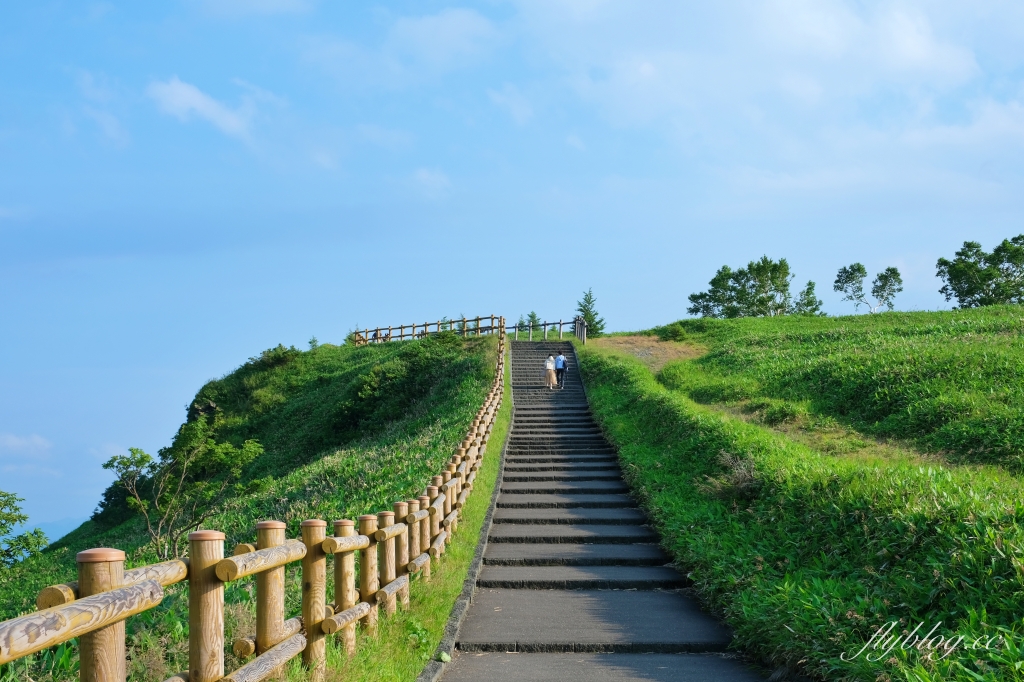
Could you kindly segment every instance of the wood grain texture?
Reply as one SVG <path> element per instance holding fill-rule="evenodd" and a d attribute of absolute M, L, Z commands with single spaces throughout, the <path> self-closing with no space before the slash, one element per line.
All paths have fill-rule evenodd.
<path fill-rule="evenodd" d="M 235 639 L 232 646 L 233 653 L 238 657 L 243 659 L 251 656 L 256 653 L 257 647 L 257 637 L 255 635 L 246 637 Z M 280 632 L 282 641 L 302 631 L 303 627 L 301 617 L 296 617 L 291 619 L 284 621 Z"/>
<path fill-rule="evenodd" d="M 256 631 L 253 641 L 253 648 L 249 655 L 265 653 L 295 632 L 285 633 L 285 570 L 284 565 L 256 573 Z M 285 544 L 287 540 L 285 524 L 261 522 L 257 527 L 257 541 L 255 551 L 249 555 L 278 548 Z M 274 675 L 280 677 L 281 670 Z"/>
<path fill-rule="evenodd" d="M 380 529 L 375 532 L 374 539 L 378 542 L 382 542 L 390 540 L 396 537 L 407 530 L 407 525 L 404 523 L 394 523 L 391 525 Z"/>
<path fill-rule="evenodd" d="M 326 555 L 322 548 L 326 533 L 326 523 L 318 520 L 310 520 L 302 522 L 302 541 L 307 551 L 302 560 L 302 617 L 306 633 L 306 644 L 302 654 L 311 682 L 323 682 L 326 674 L 326 645 L 321 625 L 325 616 L 326 594 Z"/>
<path fill-rule="evenodd" d="M 216 682 L 224 676 L 224 584 L 216 575 L 216 565 L 224 556 L 224 534 L 211 531 L 197 531 L 189 535 L 190 550 L 189 593 L 189 673 L 191 682 Z"/>
<path fill-rule="evenodd" d="M 173 675 L 165 680 L 165 682 L 190 682 L 189 673 L 187 672 L 184 672 Z"/>
<path fill-rule="evenodd" d="M 124 571 L 123 586 L 135 585 L 148 580 L 156 580 L 163 586 L 173 585 L 186 579 L 188 574 L 188 559 L 176 559 L 169 561 L 141 567 Z M 79 584 L 76 580 L 63 584 L 50 586 L 42 590 L 37 598 L 37 609 L 42 610 L 73 602 L 80 597 L 79 590 Z"/>
<path fill-rule="evenodd" d="M 378 540 L 379 587 L 384 588 L 397 577 L 395 540 L 393 535 L 384 541 Z M 378 512 L 378 526 L 381 530 L 376 531 L 375 537 L 379 535 L 382 529 L 387 534 L 394 527 L 394 512 Z M 378 605 L 383 605 L 386 614 L 390 615 L 396 612 L 396 603 L 392 593 L 386 593 L 391 597 L 385 600 L 377 599 Z"/>
<path fill-rule="evenodd" d="M 456 509 L 443 519 L 442 524 L 446 529 L 451 528 L 453 529 L 451 532 L 454 532 L 454 529 L 457 526 L 458 514 L 458 510 Z"/>
<path fill-rule="evenodd" d="M 403 522 L 395 523 L 395 528 L 402 528 L 395 537 L 395 549 L 396 575 L 403 575 L 407 572 L 406 567 L 409 560 L 409 525 Z M 396 521 L 403 521 L 408 514 L 409 508 L 408 502 L 400 501 L 393 505 Z"/>
<path fill-rule="evenodd" d="M 447 536 L 447 531 L 441 530 L 430 546 L 429 552 L 430 556 L 436 560 L 440 558 L 444 551 L 445 543 Z"/>
<path fill-rule="evenodd" d="M 305 556 L 307 548 L 300 540 L 290 540 L 278 545 L 221 560 L 216 567 L 216 576 L 225 582 L 229 582 L 268 570 L 276 568 L 301 559 Z"/>
<path fill-rule="evenodd" d="M 322 624 L 323 631 L 327 634 L 334 634 L 340 630 L 353 627 L 357 621 L 367 616 L 371 608 L 371 604 L 364 602 L 359 602 L 356 605 L 325 619 Z"/>
<path fill-rule="evenodd" d="M 429 512 L 420 512 L 420 503 L 418 499 L 408 500 L 408 508 L 409 512 L 404 520 L 409 527 L 409 554 L 411 558 L 420 555 L 420 531 L 422 518 L 429 518 Z"/>
<path fill-rule="evenodd" d="M 371 539 L 364 535 L 355 535 L 342 537 L 336 536 L 326 538 L 323 544 L 323 549 L 326 553 L 331 554 L 365 549 L 369 546 Z"/>
<path fill-rule="evenodd" d="M 301 634 L 295 634 L 223 678 L 223 682 L 260 682 L 271 677 L 286 663 L 304 650 L 307 645 L 306 637 Z"/>
<path fill-rule="evenodd" d="M 335 612 L 328 619 L 339 613 L 343 613 L 355 606 L 358 600 L 358 594 L 355 583 L 355 555 L 353 550 L 334 553 L 334 579 L 336 606 Z M 345 626 L 341 636 L 341 645 L 343 650 L 349 656 L 354 656 L 356 644 L 355 621 Z M 345 540 L 356 537 L 355 533 L 354 522 L 350 520 L 341 520 L 334 523 L 335 540 Z M 363 536 L 358 536 L 368 545 L 370 539 Z"/>
<path fill-rule="evenodd" d="M 385 586 L 378 590 L 376 597 L 378 604 L 382 604 L 385 602 L 392 603 L 396 601 L 397 596 L 401 594 L 409 585 L 409 579 L 408 575 L 404 575 L 392 581 Z"/>
<path fill-rule="evenodd" d="M 82 635 L 79 639 L 80 663 L 80 681 L 85 682 L 95 682 L 122 681 L 126 679 L 127 672 L 126 657 L 125 624 L 123 620 Z M 112 591 L 123 586 L 124 570 L 124 554 L 120 552 L 111 555 L 119 558 L 113 561 L 78 561 L 78 580 L 80 596 L 87 597 Z M 86 553 L 79 554 L 79 560 Z"/>
<path fill-rule="evenodd" d="M 142 583 L 80 599 L 72 603 L 33 613 L 0 623 L 0 665 L 37 652 L 114 623 L 154 607 L 163 600 L 163 588 L 157 581 L 147 581 Z"/>
<path fill-rule="evenodd" d="M 374 540 L 361 552 L 359 577 L 360 581 L 360 598 L 371 605 L 369 611 L 362 621 L 369 635 L 376 634 L 378 615 L 375 596 L 378 586 L 377 542 Z M 377 517 L 373 515 L 364 515 L 359 517 L 359 533 L 370 538 L 377 531 Z"/>

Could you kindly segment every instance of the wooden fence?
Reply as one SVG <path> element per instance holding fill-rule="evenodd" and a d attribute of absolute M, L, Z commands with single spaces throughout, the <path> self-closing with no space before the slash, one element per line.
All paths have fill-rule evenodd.
<path fill-rule="evenodd" d="M 428 335 L 451 330 L 463 336 L 472 336 L 497 333 L 504 321 L 500 316 L 491 315 L 473 318 L 445 319 L 434 322 L 425 322 L 421 325 L 416 324 L 371 328 L 354 332 L 353 341 L 355 345 L 426 338 Z"/>
<path fill-rule="evenodd" d="M 387 616 L 410 603 L 410 576 L 417 572 L 429 579 L 432 563 L 440 560 L 458 527 L 461 510 L 471 492 L 502 399 L 505 343 L 504 320 L 497 317 L 498 356 L 492 388 L 460 446 L 443 471 L 432 478 L 420 497 L 395 503 L 392 510 L 333 522 L 332 535 L 327 535 L 327 521 L 312 519 L 301 522 L 301 538 L 287 540 L 283 521 L 264 521 L 257 524 L 255 543 L 235 546 L 232 557 L 224 558 L 224 534 L 213 529 L 190 533 L 188 557 L 125 571 L 125 552 L 108 548 L 87 549 L 77 555 L 79 581 L 45 588 L 36 599 L 39 611 L 0 623 L 0 664 L 7 663 L 78 637 L 80 645 L 80 679 L 84 682 L 123 682 L 126 678 L 125 619 L 159 605 L 164 595 L 163 588 L 187 580 L 189 588 L 189 670 L 169 678 L 167 682 L 257 682 L 276 674 L 286 662 L 300 654 L 312 681 L 321 682 L 326 674 L 326 637 L 339 636 L 348 655 L 355 653 L 357 623 L 369 634 L 375 634 L 380 610 Z M 233 652 L 240 658 L 256 657 L 225 676 L 224 584 L 255 575 L 256 589 L 256 632 L 232 642 Z M 285 610 L 285 565 L 302 562 L 301 614 L 288 619 Z M 326 603 L 327 557 L 333 556 L 334 603 Z M 360 552 L 358 581 L 354 553 Z"/>
<path fill-rule="evenodd" d="M 537 329 L 538 334 L 542 334 L 543 340 L 548 340 L 548 331 L 550 326 L 552 333 L 557 326 L 559 340 L 563 340 L 563 334 L 564 326 L 568 324 L 572 324 L 572 333 L 585 344 L 587 339 L 587 322 L 580 316 L 576 316 L 571 323 L 560 320 L 557 322 L 543 322 L 536 325 L 529 323 L 525 323 L 522 325 L 514 325 L 507 327 L 507 331 L 513 331 L 515 340 L 519 340 L 519 335 L 522 331 L 530 341 L 534 340 L 534 330 Z"/>

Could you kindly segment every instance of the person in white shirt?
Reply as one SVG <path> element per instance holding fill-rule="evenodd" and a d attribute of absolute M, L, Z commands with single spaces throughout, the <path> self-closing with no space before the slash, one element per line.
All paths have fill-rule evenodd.
<path fill-rule="evenodd" d="M 548 358 L 545 361 L 544 368 L 545 366 L 546 381 L 549 389 L 553 390 L 557 382 L 555 370 L 555 359 L 553 354 L 549 354 Z"/>

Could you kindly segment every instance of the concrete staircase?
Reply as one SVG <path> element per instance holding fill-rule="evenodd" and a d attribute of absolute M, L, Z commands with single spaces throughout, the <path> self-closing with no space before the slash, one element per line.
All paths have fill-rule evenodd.
<path fill-rule="evenodd" d="M 703 612 L 684 590 L 686 579 L 671 566 L 645 516 L 630 497 L 614 451 L 591 416 L 571 344 L 555 342 L 511 342 L 511 372 L 515 413 L 494 516 L 474 599 L 459 632 L 457 657 L 444 676 L 446 682 L 477 680 L 517 681 L 616 680 L 723 680 L 745 682 L 762 678 L 723 653 L 732 637 L 728 629 Z M 543 384 L 544 358 L 560 351 L 569 359 L 564 388 L 552 391 Z"/>

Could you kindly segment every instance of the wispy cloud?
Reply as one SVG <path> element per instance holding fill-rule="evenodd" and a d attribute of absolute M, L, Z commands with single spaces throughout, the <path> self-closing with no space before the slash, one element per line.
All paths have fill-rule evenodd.
<path fill-rule="evenodd" d="M 105 137 L 120 146 L 126 145 L 130 140 L 130 135 L 120 122 L 117 117 L 106 111 L 95 109 L 86 105 L 83 110 L 85 114 L 95 122 Z"/>
<path fill-rule="evenodd" d="M 580 137 L 574 134 L 569 134 L 566 139 L 566 143 L 570 146 L 580 151 L 586 151 L 586 146 Z"/>
<path fill-rule="evenodd" d="M 431 199 L 438 199 L 444 197 L 452 185 L 447 175 L 439 169 L 435 168 L 419 168 L 414 172 L 413 177 L 414 182 L 420 193 L 425 197 Z"/>
<path fill-rule="evenodd" d="M 198 87 L 180 80 L 176 75 L 166 81 L 154 81 L 148 86 L 146 91 L 164 113 L 174 116 L 182 121 L 189 121 L 193 116 L 208 122 L 227 135 L 245 139 L 249 137 L 250 125 L 256 109 L 250 100 L 244 101 L 240 107 L 233 109 L 201 91 Z"/>
<path fill-rule="evenodd" d="M 49 440 L 36 434 L 21 436 L 6 432 L 0 432 L 0 457 L 4 458 L 13 457 L 45 457 L 49 454 L 52 444 Z"/>
<path fill-rule="evenodd" d="M 530 102 L 514 84 L 505 84 L 500 91 L 488 90 L 488 95 L 493 103 L 508 111 L 517 125 L 524 125 L 533 115 L 533 109 Z"/>
<path fill-rule="evenodd" d="M 411 147 L 415 137 L 409 132 L 397 129 L 393 129 L 371 124 L 363 124 L 356 127 L 356 131 L 362 141 L 394 151 Z"/>
<path fill-rule="evenodd" d="M 444 10 L 436 14 L 414 17 L 401 17 L 394 21 L 382 41 L 373 47 L 351 41 L 332 38 L 320 38 L 309 41 L 304 52 L 305 59 L 337 77 L 344 85 L 383 86 L 391 88 L 418 85 L 451 71 L 462 69 L 479 62 L 494 48 L 500 35 L 491 21 L 474 10 L 457 8 Z"/>

